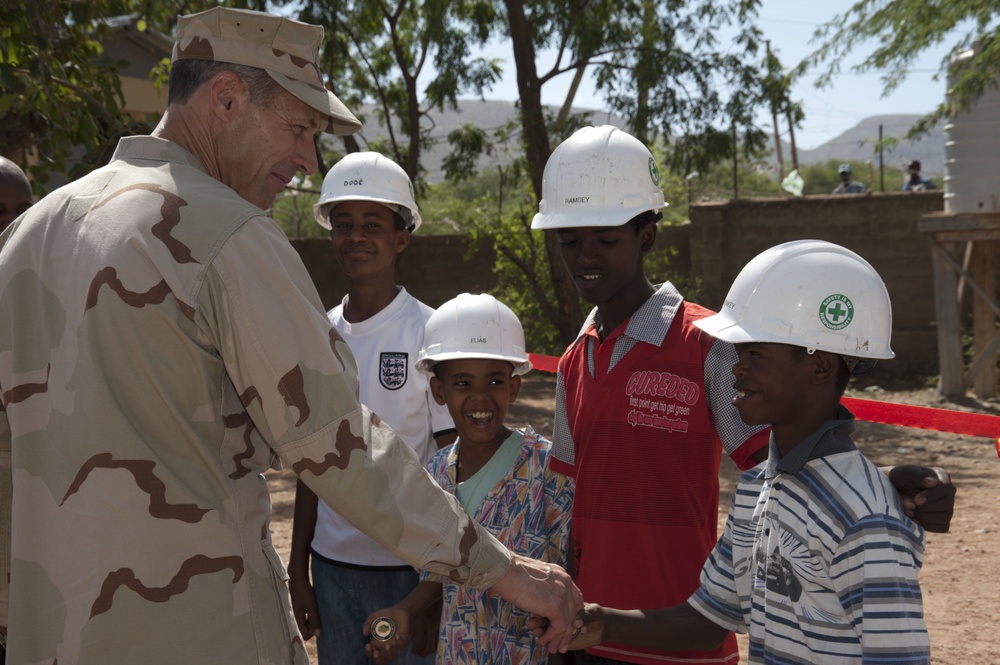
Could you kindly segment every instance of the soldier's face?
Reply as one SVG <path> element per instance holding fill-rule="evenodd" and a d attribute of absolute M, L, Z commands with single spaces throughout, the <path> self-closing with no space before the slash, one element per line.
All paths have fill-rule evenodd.
<path fill-rule="evenodd" d="M 220 143 L 219 178 L 248 201 L 263 209 L 269 209 L 298 171 L 308 176 L 317 170 L 317 159 L 313 138 L 321 125 L 322 115 L 286 91 L 282 91 L 270 106 L 264 107 L 250 103 L 245 96 L 237 102 L 244 104 L 241 114 Z"/>

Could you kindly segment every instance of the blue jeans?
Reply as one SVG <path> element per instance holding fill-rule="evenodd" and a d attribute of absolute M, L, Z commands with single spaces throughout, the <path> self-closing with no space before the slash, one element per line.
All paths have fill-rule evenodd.
<path fill-rule="evenodd" d="M 313 554 L 311 558 L 312 580 L 319 612 L 321 634 L 316 642 L 320 665 L 366 665 L 371 662 L 365 657 L 364 646 L 369 640 L 362 635 L 364 620 L 373 612 L 395 604 L 404 598 L 419 581 L 418 574 L 411 569 L 399 570 L 360 569 L 330 563 Z M 434 665 L 434 654 L 424 658 L 417 657 L 407 649 L 393 662 L 405 665 Z"/>

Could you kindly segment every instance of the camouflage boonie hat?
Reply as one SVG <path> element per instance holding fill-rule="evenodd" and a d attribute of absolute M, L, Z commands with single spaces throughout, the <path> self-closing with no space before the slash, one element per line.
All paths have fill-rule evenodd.
<path fill-rule="evenodd" d="M 354 133 L 361 128 L 361 123 L 334 94 L 324 87 L 318 63 L 319 49 L 324 33 L 323 27 L 259 12 L 218 7 L 199 13 L 178 17 L 178 28 L 171 61 L 186 60 L 208 60 L 256 67 L 265 71 L 286 90 L 305 103 L 327 116 L 329 123 L 322 131 L 339 135 Z"/>

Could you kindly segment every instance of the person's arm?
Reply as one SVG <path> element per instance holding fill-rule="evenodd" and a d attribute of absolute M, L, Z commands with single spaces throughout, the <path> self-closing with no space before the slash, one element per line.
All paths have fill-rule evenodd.
<path fill-rule="evenodd" d="M 310 580 L 310 546 L 315 530 L 317 520 L 318 498 L 304 483 L 298 481 L 296 487 L 292 538 L 288 570 L 289 576 L 289 587 L 294 615 L 303 639 L 308 640 L 320 633 L 319 613 L 314 590 Z"/>
<path fill-rule="evenodd" d="M 546 471 L 546 521 L 548 533 L 548 558 L 563 564 L 569 574 L 575 577 L 571 544 L 571 526 L 572 504 L 575 487 L 575 481 L 549 468 Z M 575 657 L 570 653 L 556 653 L 549 653 L 547 665 L 574 665 Z"/>
<path fill-rule="evenodd" d="M 882 468 L 900 496 L 907 516 L 916 521 L 928 532 L 945 533 L 949 531 L 954 511 L 955 498 L 957 490 L 950 478 L 950 474 L 941 467 L 926 467 L 910 464 Z"/>
<path fill-rule="evenodd" d="M 565 652 L 572 637 L 573 621 L 583 604 L 582 594 L 562 567 L 511 553 L 511 564 L 504 576 L 491 588 L 503 598 L 520 608 L 549 619 L 548 623 L 539 638 L 539 644 L 554 652 Z"/>
<path fill-rule="evenodd" d="M 411 639 L 411 653 L 419 657 L 426 657 L 436 652 L 440 635 L 443 605 L 443 597 L 439 596 L 435 602 L 415 614 L 413 618 L 413 625 Z"/>
<path fill-rule="evenodd" d="M 714 623 L 687 603 L 664 609 L 648 610 L 625 610 L 606 608 L 588 602 L 580 616 L 584 624 L 579 634 L 570 644 L 570 649 L 584 649 L 606 642 L 622 644 L 659 651 L 698 650 L 709 650 L 720 646 L 729 633 L 727 629 Z"/>

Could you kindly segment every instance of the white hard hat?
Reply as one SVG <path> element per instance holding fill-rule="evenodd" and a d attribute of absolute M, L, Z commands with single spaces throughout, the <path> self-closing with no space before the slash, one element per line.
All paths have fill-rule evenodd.
<path fill-rule="evenodd" d="M 598 127 L 584 127 L 575 132 L 555 149 L 545 165 L 539 211 L 532 220 L 531 229 L 550 229 L 587 226 L 620 226 L 643 212 L 654 211 L 666 206 L 661 188 L 658 167 L 651 153 L 638 139 L 610 125 Z"/>
<path fill-rule="evenodd" d="M 891 326 L 891 305 L 886 287 L 875 269 L 859 255 L 841 246 L 818 240 L 799 240 L 778 245 L 763 252 L 750 261 L 737 276 L 719 313 L 694 322 L 696 326 L 723 341 L 734 343 L 763 342 L 782 343 L 835 353 L 844 357 L 855 375 L 873 367 L 874 362 L 852 362 L 853 359 L 877 360 L 893 358 L 894 354 L 890 348 Z"/>
<path fill-rule="evenodd" d="M 409 229 L 415 232 L 422 222 L 415 201 L 412 183 L 404 170 L 397 164 L 382 154 L 375 152 L 359 152 L 346 155 L 331 168 L 324 179 L 319 201 L 313 206 L 314 218 L 324 228 L 331 229 L 329 214 L 334 204 L 343 201 L 357 200 L 377 202 L 386 205 L 400 214 Z"/>
<path fill-rule="evenodd" d="M 530 371 L 531 365 L 526 350 L 523 329 L 518 319 L 509 307 L 488 294 L 475 295 L 463 293 L 440 306 L 426 322 L 424 344 L 415 367 L 421 372 L 433 376 L 435 364 L 448 360 L 466 358 L 481 358 L 503 360 L 513 364 L 513 375 L 520 375 Z"/>

